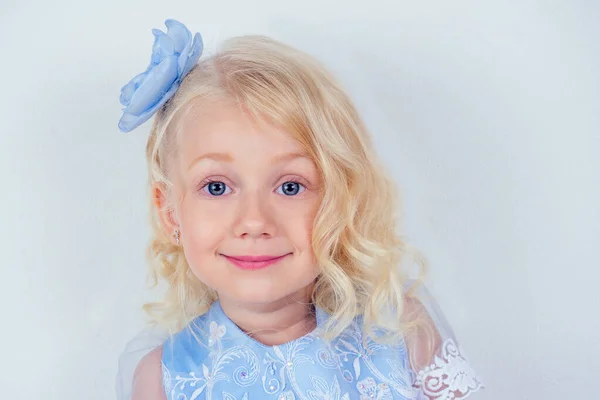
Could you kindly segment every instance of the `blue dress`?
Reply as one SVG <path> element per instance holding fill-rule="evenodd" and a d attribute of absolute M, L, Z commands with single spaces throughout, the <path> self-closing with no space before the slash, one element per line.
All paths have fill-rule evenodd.
<path fill-rule="evenodd" d="M 271 399 L 300 400 L 433 399 L 440 400 L 465 398 L 483 387 L 451 336 L 442 335 L 443 343 L 430 365 L 419 371 L 412 371 L 405 343 L 383 344 L 371 340 L 363 341 L 362 322 L 360 316 L 340 335 L 329 343 L 320 337 L 321 327 L 329 316 L 322 309 L 316 308 L 317 328 L 311 333 L 285 344 L 273 346 L 263 345 L 247 335 L 228 318 L 217 300 L 204 315 L 198 317 L 183 330 L 167 338 L 163 343 L 162 362 L 163 387 L 168 400 L 199 400 L 203 399 L 244 400 Z"/>

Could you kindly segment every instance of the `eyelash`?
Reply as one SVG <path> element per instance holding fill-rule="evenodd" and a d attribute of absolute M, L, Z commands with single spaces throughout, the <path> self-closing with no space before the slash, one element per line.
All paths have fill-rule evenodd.
<path fill-rule="evenodd" d="M 278 186 L 279 189 L 283 184 L 288 183 L 296 183 L 304 187 L 304 190 L 308 190 L 308 182 L 302 178 L 298 177 L 292 177 L 287 180 L 285 180 L 282 184 Z M 216 182 L 222 183 L 229 187 L 224 180 L 212 178 L 205 178 L 198 186 L 199 190 L 202 191 L 210 185 L 211 183 Z M 206 196 L 214 198 L 221 197 L 224 195 L 216 196 L 209 193 L 205 193 Z M 285 196 L 288 197 L 296 197 L 305 192 L 303 191 L 293 196 Z"/>

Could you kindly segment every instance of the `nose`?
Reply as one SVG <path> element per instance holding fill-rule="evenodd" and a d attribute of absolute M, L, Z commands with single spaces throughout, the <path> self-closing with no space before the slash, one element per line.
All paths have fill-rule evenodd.
<path fill-rule="evenodd" d="M 247 237 L 251 238 L 272 237 L 275 233 L 275 222 L 273 217 L 272 208 L 269 207 L 267 199 L 257 193 L 248 193 L 239 200 L 241 200 L 238 206 L 238 217 L 234 226 L 234 233 L 236 237 Z"/>

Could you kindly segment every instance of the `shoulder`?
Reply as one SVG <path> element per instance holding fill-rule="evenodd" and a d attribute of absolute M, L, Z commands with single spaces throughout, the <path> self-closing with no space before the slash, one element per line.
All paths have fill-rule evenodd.
<path fill-rule="evenodd" d="M 442 339 L 437 326 L 429 312 L 421 300 L 415 297 L 406 297 L 404 301 L 404 309 L 402 315 L 402 320 L 406 330 L 404 336 L 410 362 L 414 370 L 420 370 L 430 364 L 442 343 Z"/>
<path fill-rule="evenodd" d="M 161 346 L 156 348 L 142 358 L 135 370 L 134 375 L 134 379 L 131 400 L 166 400 L 166 396 L 163 389 L 162 380 L 162 359 L 163 347 Z"/>
<path fill-rule="evenodd" d="M 134 377 L 142 375 L 147 375 L 150 373 L 156 373 L 161 371 L 162 356 L 163 350 L 163 346 L 159 346 L 151 351 L 141 359 L 134 373 Z"/>

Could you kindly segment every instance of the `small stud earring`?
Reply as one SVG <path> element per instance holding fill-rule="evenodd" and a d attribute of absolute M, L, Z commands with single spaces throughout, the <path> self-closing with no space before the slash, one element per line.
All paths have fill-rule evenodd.
<path fill-rule="evenodd" d="M 175 238 L 176 244 L 179 245 L 180 243 L 180 234 L 178 229 L 176 229 L 175 232 L 174 236 Z"/>

